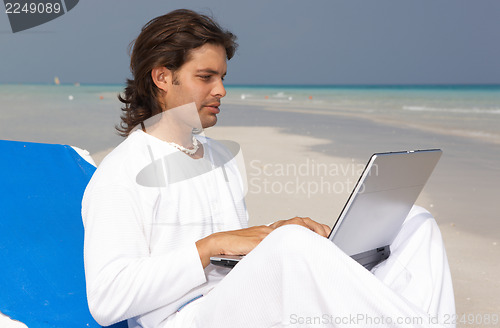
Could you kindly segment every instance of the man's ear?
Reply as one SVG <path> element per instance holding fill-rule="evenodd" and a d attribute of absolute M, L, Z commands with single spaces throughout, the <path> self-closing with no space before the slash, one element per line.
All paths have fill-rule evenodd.
<path fill-rule="evenodd" d="M 152 69 L 151 73 L 152 79 L 154 83 L 157 87 L 165 92 L 167 92 L 167 91 L 169 87 L 172 83 L 172 72 L 165 67 L 161 66 Z"/>

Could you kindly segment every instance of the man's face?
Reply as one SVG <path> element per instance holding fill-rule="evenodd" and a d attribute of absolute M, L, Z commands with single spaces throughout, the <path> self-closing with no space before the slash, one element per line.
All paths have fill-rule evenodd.
<path fill-rule="evenodd" d="M 225 50 L 222 46 L 209 44 L 203 46 L 190 51 L 190 58 L 172 77 L 172 83 L 165 96 L 165 100 L 168 108 L 172 108 L 190 103 L 195 102 L 202 128 L 210 127 L 216 124 L 217 120 L 216 115 L 219 113 L 220 99 L 227 94 L 223 85 L 223 79 L 226 74 L 227 67 Z"/>

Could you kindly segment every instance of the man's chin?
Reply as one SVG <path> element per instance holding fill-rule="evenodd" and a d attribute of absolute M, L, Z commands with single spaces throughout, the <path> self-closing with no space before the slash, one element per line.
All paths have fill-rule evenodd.
<path fill-rule="evenodd" d="M 202 127 L 203 129 L 208 128 L 214 126 L 217 122 L 217 116 L 215 115 L 210 115 L 210 116 L 205 118 L 202 122 Z"/>

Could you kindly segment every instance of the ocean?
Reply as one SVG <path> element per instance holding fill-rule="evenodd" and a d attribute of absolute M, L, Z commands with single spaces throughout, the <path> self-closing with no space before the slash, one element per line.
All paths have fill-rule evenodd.
<path fill-rule="evenodd" d="M 236 86 L 228 87 L 228 94 L 225 100 L 232 103 L 252 103 L 266 106 L 279 106 L 298 109 L 302 108 L 309 110 L 333 111 L 340 114 L 359 116 L 378 121 L 393 122 L 399 122 L 413 127 L 440 133 L 452 134 L 479 139 L 487 142 L 500 143 L 500 85 L 465 85 L 461 86 L 445 85 L 437 86 Z"/>
<path fill-rule="evenodd" d="M 249 86 L 229 85 L 221 108 L 235 104 L 251 104 L 303 111 L 334 112 L 338 114 L 358 116 L 377 121 L 399 123 L 424 130 L 468 137 L 490 143 L 500 144 L 500 85 L 478 85 L 398 86 Z M 95 123 L 100 118 L 118 123 L 120 104 L 117 99 L 117 94 L 123 90 L 123 85 L 45 85 L 3 84 L 0 88 L 0 106 L 1 120 L 0 139 L 19 139 L 19 129 L 32 128 L 44 120 L 63 123 L 66 115 L 70 113 L 87 118 L 93 117 Z"/>

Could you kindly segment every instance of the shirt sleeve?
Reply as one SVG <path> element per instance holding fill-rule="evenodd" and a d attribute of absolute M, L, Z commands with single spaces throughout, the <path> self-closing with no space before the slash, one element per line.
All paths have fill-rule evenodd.
<path fill-rule="evenodd" d="M 141 217 L 141 208 L 132 191 L 123 186 L 113 185 L 86 190 L 82 204 L 82 213 L 85 229 L 84 256 L 88 303 L 91 314 L 98 323 L 105 326 L 152 311 L 176 301 L 192 289 L 206 282 L 206 276 L 195 243 L 188 243 L 158 256 L 151 256 Z"/>

